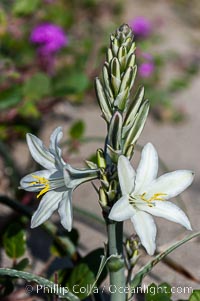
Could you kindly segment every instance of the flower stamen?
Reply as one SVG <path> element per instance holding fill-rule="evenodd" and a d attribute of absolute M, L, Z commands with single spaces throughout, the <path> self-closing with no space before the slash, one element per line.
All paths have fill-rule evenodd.
<path fill-rule="evenodd" d="M 144 193 L 141 195 L 140 194 L 141 199 L 147 203 L 149 207 L 153 207 L 154 203 L 153 205 L 152 201 L 165 201 L 165 200 L 164 196 L 168 195 L 164 193 L 156 193 L 150 198 L 148 199 L 144 196 L 146 196 L 146 192 Z"/>
<path fill-rule="evenodd" d="M 50 190 L 49 179 L 48 181 L 45 177 L 41 177 L 36 175 L 32 175 L 32 177 L 36 179 L 37 181 L 32 182 L 28 185 L 43 185 L 44 187 L 39 193 L 38 195 L 37 193 L 37 198 L 38 198 L 42 195 Z"/>

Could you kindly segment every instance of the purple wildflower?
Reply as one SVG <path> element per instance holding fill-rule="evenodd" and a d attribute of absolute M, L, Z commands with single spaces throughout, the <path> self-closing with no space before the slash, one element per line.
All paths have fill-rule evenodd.
<path fill-rule="evenodd" d="M 45 23 L 39 25 L 34 28 L 31 34 L 30 39 L 31 42 L 38 45 L 38 56 L 40 67 L 49 73 L 49 74 L 53 74 L 54 72 L 55 58 L 55 54 L 62 48 L 67 45 L 68 41 L 68 39 L 64 32 L 62 28 L 57 25 L 49 23 Z"/>
<path fill-rule="evenodd" d="M 141 77 L 146 77 L 144 78 L 150 77 L 154 70 L 154 63 L 152 62 L 146 62 L 142 63 L 139 67 L 139 73 Z"/>
<path fill-rule="evenodd" d="M 54 54 L 62 48 L 68 43 L 68 39 L 64 32 L 62 28 L 57 25 L 48 23 L 44 23 L 44 24 L 39 25 L 33 29 L 30 39 L 32 43 L 38 44 L 39 46 L 38 50 L 39 54 L 44 55 L 50 55 Z"/>
<path fill-rule="evenodd" d="M 149 20 L 142 16 L 138 16 L 130 22 L 130 27 L 131 27 L 133 31 L 136 36 L 141 37 L 143 38 L 148 37 L 152 30 L 152 26 Z"/>

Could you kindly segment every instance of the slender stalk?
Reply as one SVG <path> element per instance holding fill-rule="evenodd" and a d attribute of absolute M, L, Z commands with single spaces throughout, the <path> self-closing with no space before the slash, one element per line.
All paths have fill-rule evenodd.
<path fill-rule="evenodd" d="M 122 252 L 123 250 L 123 223 L 115 223 L 111 221 L 107 222 L 108 244 L 108 248 L 109 256 L 114 255 L 117 257 L 113 257 L 109 260 L 108 265 L 110 276 L 110 285 L 111 301 L 125 301 L 125 291 L 124 293 L 125 285 L 125 279 L 124 268 L 125 268 L 123 256 Z"/>

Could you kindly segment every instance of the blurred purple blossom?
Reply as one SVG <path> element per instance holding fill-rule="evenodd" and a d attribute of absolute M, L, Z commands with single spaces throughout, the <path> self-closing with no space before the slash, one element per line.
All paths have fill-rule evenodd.
<path fill-rule="evenodd" d="M 33 43 L 38 44 L 39 48 L 38 49 L 39 54 L 44 55 L 50 55 L 54 54 L 62 48 L 67 45 L 68 41 L 68 39 L 62 28 L 57 25 L 49 23 L 45 23 L 39 25 L 34 28 L 32 32 L 30 37 L 30 41 Z"/>
<path fill-rule="evenodd" d="M 150 21 L 144 17 L 142 16 L 138 16 L 130 22 L 130 26 L 132 29 L 135 35 L 139 37 L 148 37 L 150 34 L 152 30 L 152 26 Z"/>
<path fill-rule="evenodd" d="M 55 54 L 62 48 L 68 44 L 68 38 L 66 34 L 64 32 L 62 28 L 57 25 L 50 23 L 44 23 L 37 26 L 33 29 L 31 33 L 30 40 L 33 43 L 38 45 L 38 49 L 37 50 L 39 63 L 42 69 L 50 74 L 50 75 L 54 73 L 55 61 Z"/>
<path fill-rule="evenodd" d="M 154 71 L 154 63 L 151 61 L 147 62 L 145 62 L 140 65 L 139 68 L 139 74 L 141 77 L 145 77 L 146 78 L 151 76 Z"/>

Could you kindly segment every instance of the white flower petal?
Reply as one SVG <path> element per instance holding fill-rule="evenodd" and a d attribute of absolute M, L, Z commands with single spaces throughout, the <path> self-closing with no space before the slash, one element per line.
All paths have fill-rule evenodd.
<path fill-rule="evenodd" d="M 49 149 L 51 153 L 55 156 L 56 163 L 61 167 L 65 164 L 61 157 L 62 152 L 59 146 L 59 143 L 63 136 L 63 134 L 62 127 L 57 127 L 53 132 L 51 135 L 50 140 L 50 145 Z"/>
<path fill-rule="evenodd" d="M 120 156 L 118 160 L 118 174 L 122 195 L 130 194 L 133 190 L 135 185 L 135 172 L 131 165 L 129 160 L 124 156 Z"/>
<path fill-rule="evenodd" d="M 46 148 L 41 140 L 35 136 L 29 133 L 29 134 L 26 135 L 27 141 L 28 146 L 31 154 L 35 161 L 45 168 L 50 169 L 55 168 L 55 161 L 54 157 Z"/>
<path fill-rule="evenodd" d="M 173 172 L 167 173 L 154 180 L 146 190 L 147 191 L 142 191 L 147 193 L 146 197 L 148 198 L 152 196 L 157 193 L 163 193 L 167 195 L 163 198 L 168 199 L 176 196 L 186 189 L 192 182 L 193 181 L 194 173 L 188 170 L 178 170 Z"/>
<path fill-rule="evenodd" d="M 49 179 L 51 175 L 55 173 L 57 171 L 54 169 L 50 170 L 42 170 L 35 172 L 32 173 L 27 175 L 21 179 L 20 184 L 20 188 L 21 188 L 27 191 L 40 191 L 43 185 L 37 184 L 33 184 L 33 182 L 37 182 L 37 180 L 32 176 L 37 176 L 47 178 L 45 179 Z"/>
<path fill-rule="evenodd" d="M 135 210 L 132 205 L 129 204 L 128 195 L 121 197 L 114 205 L 111 210 L 109 215 L 109 219 L 117 221 L 122 221 L 126 220 L 130 218 L 135 214 Z"/>
<path fill-rule="evenodd" d="M 147 143 L 144 147 L 141 154 L 141 159 L 138 167 L 136 172 L 135 191 L 137 193 L 142 190 L 142 189 L 148 185 L 156 178 L 158 170 L 158 157 L 157 152 L 153 145 L 151 143 Z"/>
<path fill-rule="evenodd" d="M 171 221 L 178 223 L 184 226 L 186 229 L 191 230 L 192 230 L 190 222 L 186 215 L 179 207 L 172 203 L 167 201 L 156 201 L 154 202 L 155 206 L 151 207 L 147 206 L 143 206 L 142 209 L 151 214 L 155 216 L 164 218 Z"/>
<path fill-rule="evenodd" d="M 72 190 L 68 191 L 65 191 L 63 195 L 62 201 L 60 202 L 58 211 L 61 219 L 61 223 L 66 230 L 71 231 L 72 227 L 72 222 L 73 218 L 72 211 Z"/>
<path fill-rule="evenodd" d="M 31 228 L 34 228 L 40 225 L 49 219 L 49 218 L 58 207 L 59 204 L 62 199 L 63 193 L 64 192 L 60 192 L 50 191 L 46 193 L 41 200 L 37 210 L 35 212 L 32 217 L 31 222 Z"/>
<path fill-rule="evenodd" d="M 149 214 L 142 211 L 137 211 L 131 219 L 132 222 L 134 226 L 135 230 L 138 235 L 140 239 L 142 244 L 146 250 L 149 255 L 153 255 L 155 251 L 156 247 L 155 238 L 156 240 L 156 227 L 155 223 L 153 219 Z"/>

